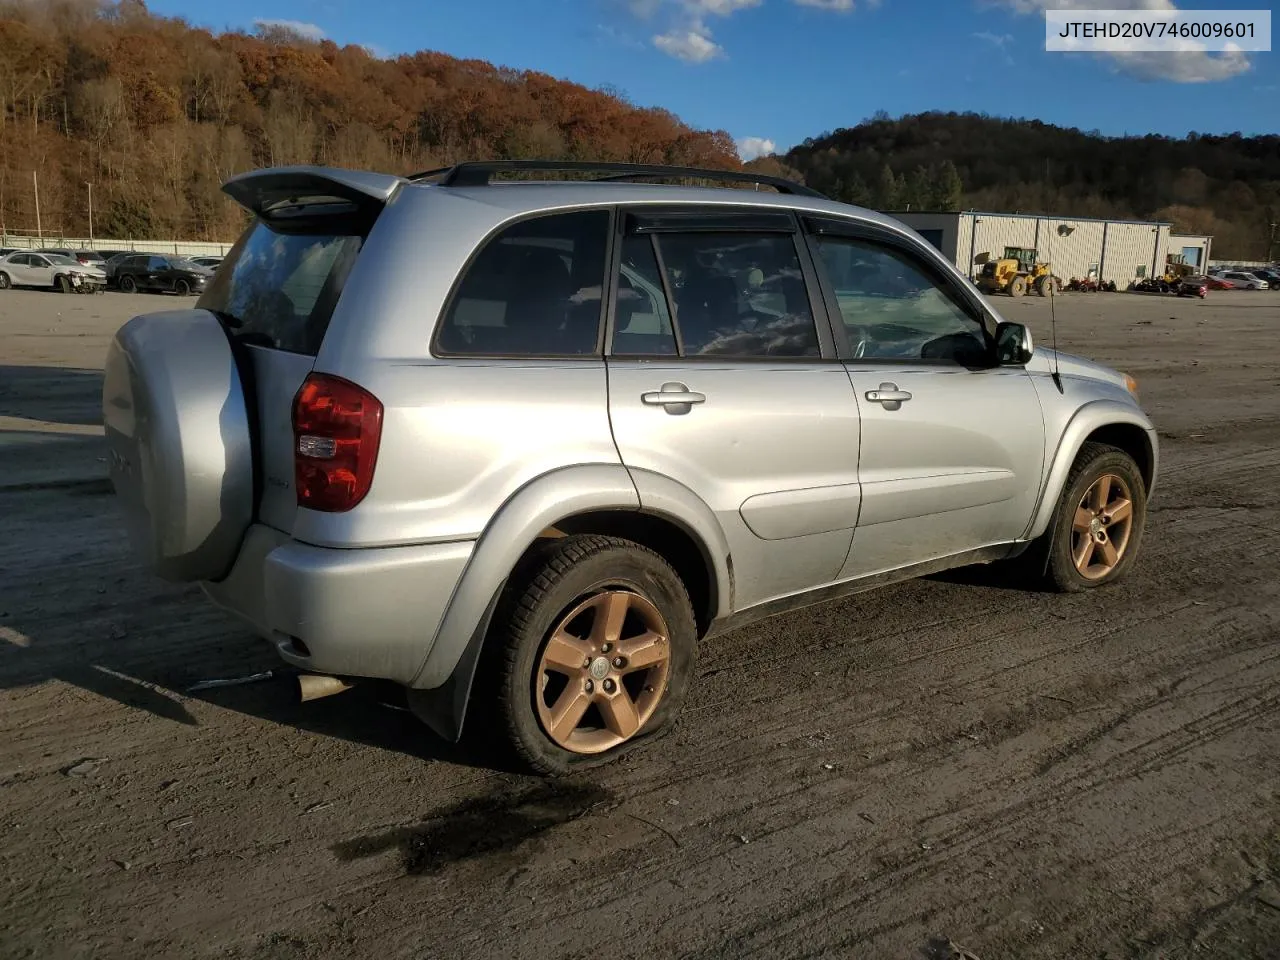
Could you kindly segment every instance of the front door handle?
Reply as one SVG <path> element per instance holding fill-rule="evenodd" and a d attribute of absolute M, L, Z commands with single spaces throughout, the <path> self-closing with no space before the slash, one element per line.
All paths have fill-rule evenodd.
<path fill-rule="evenodd" d="M 666 382 L 659 391 L 644 392 L 640 397 L 643 404 L 653 406 L 661 406 L 670 414 L 680 415 L 688 413 L 692 405 L 705 402 L 706 398 L 705 394 L 692 391 L 683 383 L 677 382 Z"/>
<path fill-rule="evenodd" d="M 912 393 L 900 390 L 897 385 L 891 382 L 882 382 L 876 390 L 867 391 L 865 395 L 868 401 L 882 404 L 887 410 L 895 410 L 900 408 L 902 402 L 912 399 Z"/>

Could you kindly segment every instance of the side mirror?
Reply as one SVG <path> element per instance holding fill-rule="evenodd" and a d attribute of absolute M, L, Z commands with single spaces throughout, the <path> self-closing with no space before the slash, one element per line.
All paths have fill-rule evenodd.
<path fill-rule="evenodd" d="M 1026 364 L 1031 359 L 1033 351 L 1033 343 L 1031 334 L 1028 328 L 1022 324 L 1011 322 L 1002 322 L 997 325 L 996 338 L 997 364 L 1004 366 L 1020 366 Z"/>

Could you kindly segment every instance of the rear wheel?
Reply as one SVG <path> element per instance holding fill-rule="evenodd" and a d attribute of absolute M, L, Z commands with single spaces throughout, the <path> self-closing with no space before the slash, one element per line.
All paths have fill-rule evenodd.
<path fill-rule="evenodd" d="M 672 567 L 656 553 L 630 541 L 601 536 L 570 536 L 539 544 L 515 574 L 492 627 L 479 685 L 482 696 L 485 677 L 497 702 L 497 733 L 524 766 L 545 774 L 560 774 L 585 765 L 607 761 L 669 726 L 684 699 L 696 653 L 696 626 L 687 591 Z"/>
<path fill-rule="evenodd" d="M 137 287 L 135 279 L 130 274 L 120 277 L 119 284 L 121 291 L 127 293 L 132 293 L 136 292 Z"/>
<path fill-rule="evenodd" d="M 1113 583 L 1124 576 L 1136 560 L 1144 532 L 1147 506 L 1145 484 L 1140 471 L 1132 457 L 1116 447 L 1092 442 L 1084 445 L 1068 477 L 1051 527 L 1047 575 L 1051 584 L 1062 592 L 1076 592 Z"/>
<path fill-rule="evenodd" d="M 12 285 L 10 277 L 5 272 L 0 272 L 0 289 L 8 289 Z"/>
<path fill-rule="evenodd" d="M 1015 298 L 1022 297 L 1026 291 L 1026 282 L 1025 278 L 1021 276 L 1016 276 L 1010 283 L 1008 287 L 1009 295 Z"/>

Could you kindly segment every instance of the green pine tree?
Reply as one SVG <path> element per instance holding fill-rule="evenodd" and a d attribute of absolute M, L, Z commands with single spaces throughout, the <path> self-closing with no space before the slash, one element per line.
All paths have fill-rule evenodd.
<path fill-rule="evenodd" d="M 955 164 L 948 158 L 942 165 L 935 180 L 932 205 L 937 209 L 943 211 L 960 211 L 963 200 L 963 184 Z"/>
<path fill-rule="evenodd" d="M 875 194 L 876 203 L 879 209 L 886 210 L 897 210 L 901 192 L 900 181 L 894 174 L 890 165 L 886 163 L 881 170 Z"/>

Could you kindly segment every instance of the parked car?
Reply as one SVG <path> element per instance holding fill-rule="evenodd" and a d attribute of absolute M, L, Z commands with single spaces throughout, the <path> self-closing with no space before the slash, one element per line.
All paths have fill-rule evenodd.
<path fill-rule="evenodd" d="M 1230 280 L 1236 288 L 1255 290 L 1268 290 L 1268 282 L 1255 275 L 1244 271 L 1228 271 L 1221 275 L 1225 279 Z"/>
<path fill-rule="evenodd" d="M 1280 272 L 1273 271 L 1269 269 L 1260 269 L 1251 271 L 1253 275 L 1266 282 L 1269 289 L 1274 290 L 1280 289 Z"/>
<path fill-rule="evenodd" d="M 411 708 L 443 737 L 497 733 L 529 769 L 554 773 L 613 757 L 670 725 L 693 682 L 699 641 L 775 613 L 955 566 L 1011 559 L 1059 591 L 1086 591 L 1119 583 L 1137 562 L 1159 459 L 1156 429 L 1139 404 L 1132 376 L 1033 344 L 1026 326 L 1007 321 L 934 246 L 894 218 L 834 201 L 784 179 L 677 168 L 597 164 L 608 180 L 489 186 L 498 171 L 587 166 L 472 162 L 413 178 L 317 167 L 262 170 L 233 177 L 223 189 L 255 216 L 193 309 L 138 316 L 117 331 L 106 358 L 103 409 L 111 475 L 134 545 L 157 576 L 194 584 L 246 621 L 301 673 L 304 698 L 373 677 L 403 684 Z M 688 177 L 769 185 L 779 192 L 627 183 L 620 178 Z"/>
<path fill-rule="evenodd" d="M 139 255 L 131 251 L 125 251 L 116 253 L 109 257 L 103 266 L 109 287 L 113 287 L 117 286 L 116 270 L 125 259 Z"/>
<path fill-rule="evenodd" d="M 1205 276 L 1192 276 L 1183 277 L 1177 288 L 1178 297 L 1187 296 L 1197 296 L 1202 299 L 1206 298 L 1210 282 L 1209 278 Z"/>
<path fill-rule="evenodd" d="M 1208 275 L 1208 285 L 1210 290 L 1229 290 L 1235 288 L 1235 283 L 1218 275 Z"/>
<path fill-rule="evenodd" d="M 89 292 L 104 289 L 106 282 L 105 272 L 95 266 L 83 264 L 68 256 L 52 253 L 17 251 L 0 259 L 0 289 L 21 286 L 57 289 L 64 293 L 77 292 Z"/>
<path fill-rule="evenodd" d="M 136 254 L 123 258 L 113 269 L 114 285 L 124 292 L 146 291 L 159 292 L 172 292 L 182 296 L 198 294 L 204 290 L 213 272 L 182 257 L 158 255 Z"/>

